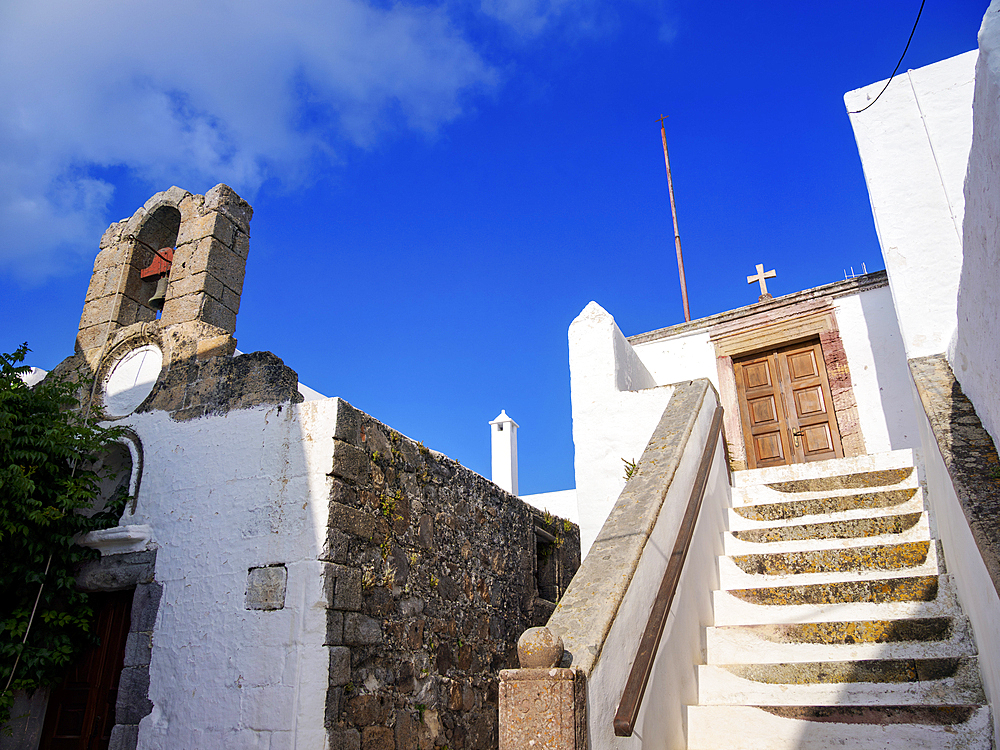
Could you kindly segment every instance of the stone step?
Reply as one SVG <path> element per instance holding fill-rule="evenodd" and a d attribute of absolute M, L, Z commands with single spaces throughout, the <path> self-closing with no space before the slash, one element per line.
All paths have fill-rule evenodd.
<path fill-rule="evenodd" d="M 761 506 L 744 506 L 727 509 L 727 525 L 730 532 L 750 530 L 793 527 L 809 524 L 859 520 L 869 518 L 881 518 L 889 516 L 907 515 L 924 512 L 926 509 L 922 493 L 917 491 L 903 503 L 888 506 L 867 508 L 862 507 L 811 515 L 763 520 L 747 518 L 741 511 L 747 508 L 753 508 Z"/>
<path fill-rule="evenodd" d="M 847 707 L 835 705 L 789 706 L 746 705 L 742 706 L 687 706 L 688 750 L 843 750 L 847 748 L 862 750 L 870 748 L 909 750 L 990 750 L 992 746 L 992 723 L 989 708 L 983 705 L 966 705 Z"/>
<path fill-rule="evenodd" d="M 978 660 L 974 657 L 909 660 L 870 660 L 854 662 L 804 662 L 800 663 L 704 665 L 698 666 L 699 705 L 749 704 L 786 705 L 847 705 L 851 706 L 985 704 L 986 700 L 979 677 Z"/>
<path fill-rule="evenodd" d="M 732 489 L 731 500 L 733 507 L 741 507 L 749 505 L 757 505 L 814 501 L 891 491 L 920 488 L 919 476 L 916 471 L 912 471 L 898 484 L 868 488 L 855 488 L 845 487 L 833 489 L 820 489 L 788 493 L 776 489 L 781 483 L 764 484 Z"/>
<path fill-rule="evenodd" d="M 755 522 L 765 523 L 831 514 L 840 514 L 851 511 L 869 511 L 876 508 L 895 508 L 914 504 L 910 501 L 918 500 L 922 506 L 922 498 L 918 498 L 919 487 L 907 487 L 902 489 L 882 490 L 861 493 L 855 492 L 837 495 L 822 493 L 814 498 L 785 501 L 734 505 L 730 514 L 731 518 Z"/>
<path fill-rule="evenodd" d="M 795 528 L 785 534 L 780 531 L 759 534 L 757 529 L 736 529 L 724 533 L 724 553 L 729 556 L 819 550 L 846 549 L 932 540 L 928 514 L 922 511 L 914 523 L 912 513 L 897 514 L 892 513 L 874 518 L 881 519 L 875 523 L 862 523 L 861 531 L 884 532 L 857 536 L 841 536 L 842 533 L 857 529 L 856 519 L 845 519 L 829 522 L 788 524 L 784 526 L 769 526 L 765 528 L 779 530 L 791 527 L 809 527 L 820 525 L 820 533 L 827 535 L 816 538 L 809 535 L 809 529 Z M 763 538 L 779 539 L 783 536 L 791 537 L 777 541 L 759 541 Z M 821 526 L 825 523 L 838 524 L 834 526 Z M 891 516 L 900 516 L 896 520 Z"/>
<path fill-rule="evenodd" d="M 841 539 L 901 534 L 917 525 L 925 512 L 879 515 L 868 517 L 810 523 L 802 523 L 787 525 L 777 525 L 748 529 L 736 529 L 729 532 L 735 539 L 756 544 L 790 541 L 799 541 L 823 539 Z"/>
<path fill-rule="evenodd" d="M 804 587 L 806 591 L 796 591 L 794 587 L 776 587 L 776 591 L 768 591 L 766 587 L 748 590 L 721 590 L 712 592 L 715 626 L 867 620 L 888 620 L 959 615 L 960 611 L 950 576 L 942 575 L 935 577 L 884 579 L 887 583 L 883 586 L 871 581 L 858 582 L 855 587 L 821 584 L 816 588 Z"/>
<path fill-rule="evenodd" d="M 865 473 L 890 469 L 911 468 L 915 465 L 915 458 L 912 449 L 906 449 L 895 451 L 831 460 L 740 471 L 734 472 L 733 478 L 736 489 L 761 485 L 800 480 L 806 480 L 836 475 L 847 475 L 857 473 Z"/>
<path fill-rule="evenodd" d="M 909 575 L 935 575 L 939 572 L 936 545 L 928 540 L 900 544 L 730 556 L 721 557 L 719 562 L 720 588 L 728 590 L 777 585 L 797 585 L 855 580 L 870 580 L 886 576 L 887 572 L 905 573 Z"/>
<path fill-rule="evenodd" d="M 881 658 L 890 659 L 910 659 L 939 657 L 975 656 L 976 652 L 967 619 L 963 617 L 940 617 L 936 618 L 866 621 L 781 624 L 711 627 L 706 632 L 707 660 L 708 664 L 826 661 L 852 661 Z"/>

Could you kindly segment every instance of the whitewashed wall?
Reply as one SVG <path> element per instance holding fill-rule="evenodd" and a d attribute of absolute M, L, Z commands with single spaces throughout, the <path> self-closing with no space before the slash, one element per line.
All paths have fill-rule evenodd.
<path fill-rule="evenodd" d="M 325 600 L 318 556 L 325 537 L 337 399 L 229 412 L 225 415 L 174 423 L 165 412 L 133 415 L 121 423 L 131 426 L 142 440 L 146 462 L 135 514 L 124 517 L 122 524 L 149 524 L 157 551 L 155 580 L 164 587 L 153 635 L 149 696 L 155 708 L 140 724 L 139 748 L 165 750 L 176 748 L 322 748 L 325 742 L 324 709 L 328 677 Z M 249 568 L 285 563 L 288 575 L 284 609 L 272 611 L 249 610 L 244 606 Z"/>
<path fill-rule="evenodd" d="M 956 376 L 975 406 L 984 426 L 996 444 L 1000 444 L 1000 362 L 1000 338 L 997 328 L 1000 317 L 1000 0 L 993 0 L 984 18 L 979 37 L 980 52 L 976 68 L 976 80 L 973 104 L 973 136 L 965 185 L 964 254 L 958 298 L 958 327 L 953 357 L 949 357 Z"/>
<path fill-rule="evenodd" d="M 521 495 L 520 499 L 534 507 L 558 517 L 568 519 L 579 526 L 579 513 L 576 489 L 571 489 L 527 495 Z"/>
<path fill-rule="evenodd" d="M 671 387 L 659 387 L 609 314 L 595 302 L 590 302 L 569 328 L 569 349 L 576 487 L 581 537 L 581 554 L 586 555 L 625 484 L 623 460 L 638 461 L 672 393 Z"/>
<path fill-rule="evenodd" d="M 912 385 L 890 291 L 886 286 L 835 300 L 835 309 L 840 336 L 847 356 L 860 423 L 867 454 L 919 447 L 920 437 L 911 395 Z"/>
<path fill-rule="evenodd" d="M 863 167 L 878 234 L 908 358 L 946 352 L 955 332 L 957 292 L 962 262 L 962 219 L 964 212 L 963 184 L 972 137 L 972 101 L 976 51 L 898 75 L 875 104 L 862 113 L 850 115 Z M 845 94 L 845 103 L 849 112 L 865 108 L 885 85 L 884 81 Z"/>
<path fill-rule="evenodd" d="M 674 337 L 641 343 L 634 346 L 634 350 L 658 383 L 674 383 L 699 378 L 708 378 L 718 391 L 720 388 L 715 350 L 707 329 Z"/>

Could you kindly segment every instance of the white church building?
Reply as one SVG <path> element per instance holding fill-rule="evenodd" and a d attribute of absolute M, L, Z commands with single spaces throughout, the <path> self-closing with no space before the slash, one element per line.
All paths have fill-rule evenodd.
<path fill-rule="evenodd" d="M 570 325 L 569 338 L 576 492 L 552 495 L 552 506 L 579 522 L 584 561 L 546 627 L 527 631 L 521 641 L 521 668 L 501 673 L 500 748 L 602 748 L 993 748 L 1000 724 L 1000 467 L 996 447 L 1000 434 L 1000 4 L 994 0 L 984 19 L 977 50 L 896 76 L 875 104 L 885 80 L 844 95 L 858 147 L 886 269 L 776 298 L 763 292 L 756 304 L 659 330 L 625 337 L 608 311 L 592 301 Z M 764 267 L 748 281 L 768 278 Z M 530 497 L 544 508 L 547 495 Z"/>

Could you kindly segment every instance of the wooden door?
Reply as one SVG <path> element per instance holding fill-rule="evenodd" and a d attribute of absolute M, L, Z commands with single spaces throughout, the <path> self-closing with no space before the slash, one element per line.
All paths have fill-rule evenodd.
<path fill-rule="evenodd" d="M 39 750 L 106 750 L 109 746 L 111 731 L 114 725 L 119 681 L 124 661 L 125 645 L 130 623 L 130 613 L 133 590 L 92 595 L 91 600 L 97 613 L 96 631 L 101 643 L 84 654 L 75 666 L 70 669 L 62 683 L 53 690 L 49 699 Z"/>
<path fill-rule="evenodd" d="M 832 399 L 821 348 L 819 342 L 809 342 L 735 360 L 734 367 L 749 469 L 843 457 L 843 452 L 832 403 Z"/>

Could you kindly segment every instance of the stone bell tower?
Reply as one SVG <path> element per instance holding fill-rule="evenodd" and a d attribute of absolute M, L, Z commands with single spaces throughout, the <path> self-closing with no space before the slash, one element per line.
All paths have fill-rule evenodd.
<path fill-rule="evenodd" d="M 249 248 L 249 223 L 253 213 L 251 206 L 226 185 L 219 184 L 204 195 L 193 195 L 175 186 L 153 196 L 130 219 L 112 224 L 102 237 L 77 336 L 77 350 L 95 370 L 108 336 L 137 324 L 156 322 L 161 332 L 183 323 L 199 339 L 198 354 L 231 353 L 235 346 L 234 335 Z M 156 287 L 155 280 L 144 280 L 141 273 L 158 257 L 157 252 L 167 248 L 174 250 L 168 272 L 166 297 L 160 318 L 150 302 Z"/>
<path fill-rule="evenodd" d="M 76 353 L 56 368 L 64 372 L 81 371 L 94 379 L 93 400 L 109 419 L 123 417 L 135 411 L 167 410 L 178 420 L 267 402 L 298 401 L 297 375 L 267 351 L 233 358 L 236 345 L 234 336 L 249 249 L 249 224 L 254 210 L 228 186 L 219 184 L 201 196 L 174 187 L 153 196 L 130 218 L 111 225 L 102 237 L 76 336 Z"/>

